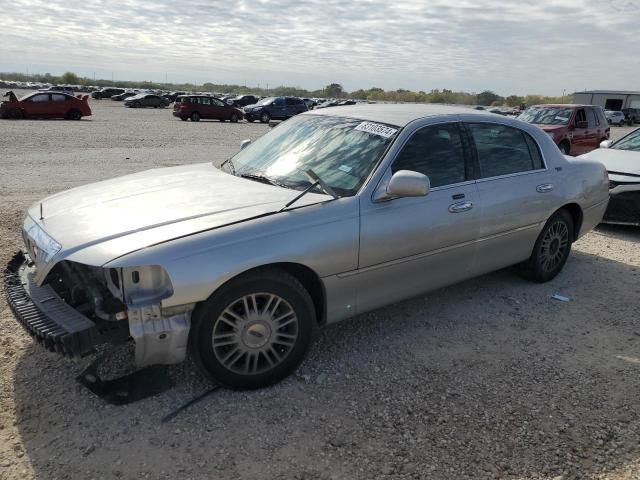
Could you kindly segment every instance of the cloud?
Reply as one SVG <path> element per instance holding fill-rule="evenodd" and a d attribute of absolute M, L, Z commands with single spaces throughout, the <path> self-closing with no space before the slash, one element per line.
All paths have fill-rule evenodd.
<path fill-rule="evenodd" d="M 502 93 L 557 93 L 585 88 L 637 88 L 638 64 L 635 60 L 636 22 L 640 15 L 640 0 L 538 0 L 528 4 L 498 0 L 443 0 L 392 2 L 377 0 L 346 2 L 342 0 L 290 0 L 225 2 L 206 0 L 187 0 L 180 2 L 131 0 L 110 4 L 94 0 L 55 2 L 40 0 L 12 0 L 10 5 L 1 0 L 3 27 L 0 31 L 0 70 L 62 71 L 72 70 L 87 76 L 109 77 L 111 71 L 120 79 L 143 79 L 184 81 L 298 85 L 315 89 L 336 80 L 350 90 L 373 86 L 426 90 L 443 87 L 476 91 L 490 88 Z"/>

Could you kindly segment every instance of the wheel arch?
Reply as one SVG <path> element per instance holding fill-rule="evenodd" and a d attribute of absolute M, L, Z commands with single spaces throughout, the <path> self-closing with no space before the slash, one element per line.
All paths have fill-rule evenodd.
<path fill-rule="evenodd" d="M 291 275 L 298 280 L 309 294 L 313 302 L 318 325 L 324 325 L 326 322 L 326 293 L 324 284 L 319 276 L 314 270 L 307 266 L 300 263 L 290 262 L 275 262 L 254 267 L 236 274 L 217 287 L 210 295 L 213 295 L 228 283 L 244 276 L 264 270 L 277 269 L 285 272 Z"/>
<path fill-rule="evenodd" d="M 576 203 L 569 203 L 564 205 L 560 208 L 555 211 L 554 214 L 561 210 L 565 210 L 570 214 L 573 221 L 573 241 L 577 240 L 580 231 L 582 226 L 583 218 L 583 211 L 581 207 Z"/>

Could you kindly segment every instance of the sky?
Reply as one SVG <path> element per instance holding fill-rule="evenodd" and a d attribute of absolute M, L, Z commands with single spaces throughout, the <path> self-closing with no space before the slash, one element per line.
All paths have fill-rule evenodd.
<path fill-rule="evenodd" d="M 0 71 L 60 74 L 69 70 L 83 76 L 110 79 L 205 83 L 229 83 L 262 87 L 283 85 L 317 89 L 335 81 L 349 91 L 377 86 L 391 91 L 400 88 L 426 91 L 445 88 L 474 92 L 490 89 L 502 95 L 535 93 L 553 95 L 588 89 L 640 90 L 639 28 L 640 0 L 539 0 L 510 2 L 506 0 L 275 0 L 271 1 L 161 0 L 125 0 L 117 2 L 86 0 L 0 0 Z"/>

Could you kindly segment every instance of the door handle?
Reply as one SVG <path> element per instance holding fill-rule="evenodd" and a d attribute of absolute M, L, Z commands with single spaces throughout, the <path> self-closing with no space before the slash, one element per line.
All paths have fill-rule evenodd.
<path fill-rule="evenodd" d="M 468 201 L 464 202 L 460 202 L 452 204 L 449 206 L 448 211 L 451 213 L 459 213 L 467 211 L 472 209 L 473 205 L 473 203 Z"/>
<path fill-rule="evenodd" d="M 552 191 L 554 188 L 553 184 L 541 184 L 536 187 L 536 191 L 539 193 L 546 193 Z"/>

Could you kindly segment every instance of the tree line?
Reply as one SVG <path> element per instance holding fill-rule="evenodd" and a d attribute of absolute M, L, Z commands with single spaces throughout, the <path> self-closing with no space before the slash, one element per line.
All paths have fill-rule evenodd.
<path fill-rule="evenodd" d="M 74 85 L 89 85 L 102 87 L 115 86 L 122 88 L 138 88 L 194 92 L 203 91 L 226 93 L 251 94 L 262 96 L 292 96 L 318 98 L 347 98 L 359 100 L 397 102 L 454 104 L 514 107 L 544 103 L 566 103 L 571 101 L 571 96 L 513 95 L 503 97 L 490 90 L 474 93 L 444 89 L 433 89 L 427 92 L 421 90 L 417 92 L 405 89 L 387 90 L 375 87 L 347 92 L 339 83 L 333 83 L 317 90 L 308 90 L 297 87 L 283 86 L 268 89 L 229 84 L 217 84 L 209 82 L 200 85 L 189 83 L 162 83 L 146 81 L 115 81 L 82 77 L 72 72 L 66 72 L 58 77 L 48 73 L 42 74 L 0 73 L 0 78 L 9 81 L 31 82 Z"/>

